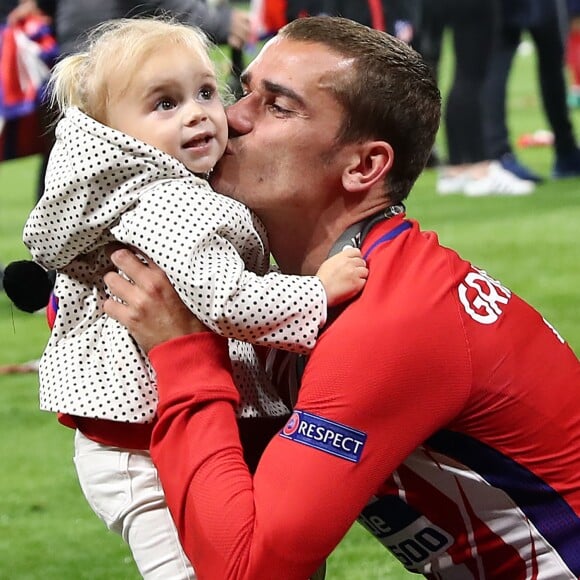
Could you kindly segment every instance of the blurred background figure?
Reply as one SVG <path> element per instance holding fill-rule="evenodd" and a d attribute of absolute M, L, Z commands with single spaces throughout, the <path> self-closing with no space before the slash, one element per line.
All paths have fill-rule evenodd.
<path fill-rule="evenodd" d="M 570 77 L 570 86 L 568 96 L 568 106 L 575 108 L 580 107 L 580 0 L 568 0 L 567 4 L 568 10 L 568 22 L 569 26 L 567 35 L 566 60 Z"/>
<path fill-rule="evenodd" d="M 250 16 L 251 24 L 252 46 L 258 41 L 264 40 L 273 36 L 286 22 L 286 0 L 250 0 Z"/>
<path fill-rule="evenodd" d="M 419 0 L 370 0 L 366 1 L 348 0 L 322 0 L 323 13 L 335 16 L 342 16 L 379 30 L 383 30 L 412 45 L 415 32 L 415 24 L 418 17 Z"/>
<path fill-rule="evenodd" d="M 315 16 L 325 13 L 325 0 L 251 0 L 250 5 L 250 14 L 252 25 L 252 37 L 254 42 L 268 39 L 275 35 L 279 29 L 289 22 L 297 18 L 308 16 Z"/>
<path fill-rule="evenodd" d="M 50 139 L 45 136 L 42 119 L 39 111 L 45 84 L 57 54 L 57 46 L 51 30 L 50 21 L 46 16 L 38 13 L 27 15 L 13 25 L 7 25 L 8 16 L 18 5 L 16 0 L 0 0 L 0 162 L 40 154 L 47 154 L 50 148 Z M 4 287 L 4 267 L 0 263 L 0 292 Z"/>
<path fill-rule="evenodd" d="M 448 160 L 446 165 L 440 168 L 437 184 L 437 192 L 442 195 L 462 193 L 468 196 L 501 195 L 524 195 L 533 192 L 534 184 L 520 179 L 504 169 L 487 154 L 484 142 L 484 117 L 482 92 L 492 53 L 492 44 L 498 23 L 499 9 L 498 0 L 481 1 L 477 0 L 422 0 L 420 5 L 419 28 L 416 46 L 420 52 L 427 52 L 427 58 L 436 73 L 438 64 L 443 30 L 448 29 L 452 35 L 455 66 L 452 84 L 444 106 L 444 129 L 446 133 Z"/>
<path fill-rule="evenodd" d="M 33 11 L 40 10 L 54 18 L 55 31 L 63 56 L 79 50 L 84 40 L 84 34 L 90 29 L 104 21 L 115 18 L 132 17 L 157 14 L 167 14 L 176 18 L 181 22 L 199 26 L 210 36 L 215 43 L 240 48 L 244 46 L 248 39 L 250 30 L 249 16 L 246 10 L 233 7 L 228 0 L 144 0 L 140 1 L 118 0 L 20 0 L 18 8 L 9 16 L 9 21 L 14 21 Z"/>
<path fill-rule="evenodd" d="M 414 15 L 414 27 L 412 45 L 423 57 L 430 67 L 435 77 L 439 80 L 439 67 L 443 44 L 443 37 L 445 29 L 445 22 L 441 17 L 440 10 L 429 10 L 434 5 L 428 0 L 415 0 Z M 441 163 L 440 155 L 438 149 L 437 144 L 435 144 L 427 163 L 428 168 L 440 167 Z"/>
<path fill-rule="evenodd" d="M 111 19 L 166 14 L 174 17 L 181 22 L 198 26 L 204 30 L 216 44 L 229 46 L 232 51 L 232 56 L 237 59 L 237 65 L 241 67 L 241 53 L 250 36 L 250 18 L 247 10 L 234 6 L 227 0 L 143 0 L 139 1 L 119 0 L 22 0 L 18 1 L 0 0 L 5 3 L 6 20 L 9 26 L 16 26 L 31 16 L 41 14 L 52 18 L 55 37 L 58 43 L 60 56 L 65 56 L 82 49 L 86 32 L 102 22 Z M 38 180 L 37 201 L 42 194 L 44 187 L 44 178 L 49 149 L 54 141 L 52 116 L 46 106 L 40 108 L 41 122 L 41 133 L 46 136 L 47 146 Z M 237 91 L 236 70 L 232 72 L 230 80 L 233 92 Z"/>
<path fill-rule="evenodd" d="M 484 89 L 484 136 L 487 155 L 500 163 L 502 167 L 522 179 L 540 183 L 542 177 L 521 163 L 513 153 L 506 117 L 507 85 L 513 58 L 521 41 L 523 32 L 529 33 L 537 54 L 539 88 L 543 109 L 554 137 L 554 159 L 552 177 L 557 179 L 562 178 L 580 176 L 580 157 L 567 104 L 567 83 L 565 75 L 564 49 L 567 21 L 567 10 L 565 0 L 500 0 L 500 24 L 495 37 Z"/>
<path fill-rule="evenodd" d="M 438 10 L 435 4 L 429 0 L 416 0 L 415 19 L 415 27 L 413 43 L 414 48 L 418 51 L 430 66 L 436 78 L 439 78 L 439 67 L 443 43 L 443 36 L 445 29 L 445 20 L 440 10 Z"/>
<path fill-rule="evenodd" d="M 420 0 L 251 0 L 250 10 L 254 24 L 257 38 L 262 39 L 273 35 L 285 24 L 297 18 L 318 15 L 341 16 L 356 21 L 372 28 L 389 32 L 408 43 L 412 43 L 414 31 L 414 22 L 417 17 Z"/>
<path fill-rule="evenodd" d="M 286 3 L 286 21 L 289 22 L 300 17 L 311 16 L 315 16 L 324 13 L 324 0 L 286 0 L 285 5 Z"/>
<path fill-rule="evenodd" d="M 44 89 L 50 73 L 50 69 L 56 60 L 58 49 L 52 32 L 50 19 L 45 15 L 37 11 L 29 14 L 11 24 L 7 24 L 8 16 L 14 7 L 14 3 L 4 2 L 0 9 L 4 19 L 0 23 L 0 162 L 47 152 L 51 144 L 42 134 L 42 121 L 39 117 L 39 108 L 43 99 Z"/>

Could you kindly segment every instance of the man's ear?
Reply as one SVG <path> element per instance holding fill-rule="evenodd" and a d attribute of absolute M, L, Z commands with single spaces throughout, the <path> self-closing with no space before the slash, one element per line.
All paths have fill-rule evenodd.
<path fill-rule="evenodd" d="M 354 192 L 367 190 L 377 183 L 385 179 L 386 174 L 390 171 L 394 161 L 394 154 L 392 146 L 388 143 L 384 141 L 368 141 L 353 145 L 352 151 L 349 161 L 342 174 L 342 182 L 345 190 Z"/>

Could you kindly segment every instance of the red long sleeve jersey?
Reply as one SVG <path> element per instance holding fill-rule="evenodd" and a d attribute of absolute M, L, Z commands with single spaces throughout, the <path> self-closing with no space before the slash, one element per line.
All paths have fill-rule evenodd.
<path fill-rule="evenodd" d="M 293 417 L 268 445 L 253 477 L 243 462 L 233 407 L 238 396 L 229 375 L 226 344 L 209 333 L 185 337 L 155 348 L 150 355 L 159 377 L 159 420 L 153 434 L 152 453 L 184 545 L 201 579 L 306 579 L 337 544 L 357 518 L 411 570 L 441 579 L 579 578 L 580 569 L 580 363 L 567 344 L 541 315 L 500 283 L 440 245 L 435 234 L 421 231 L 416 223 L 399 216 L 374 227 L 362 244 L 370 272 L 364 291 L 323 332 L 306 365 Z"/>

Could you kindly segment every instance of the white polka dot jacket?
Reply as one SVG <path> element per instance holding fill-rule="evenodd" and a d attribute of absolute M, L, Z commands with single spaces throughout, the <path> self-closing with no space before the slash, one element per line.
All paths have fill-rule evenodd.
<path fill-rule="evenodd" d="M 154 374 L 145 356 L 124 328 L 103 313 L 102 306 L 108 295 L 102 276 L 110 266 L 104 247 L 114 240 L 134 246 L 156 262 L 164 270 L 184 302 L 204 324 L 223 336 L 303 353 L 311 349 L 326 318 L 326 301 L 323 287 L 317 277 L 287 276 L 269 270 L 269 254 L 263 226 L 245 205 L 213 191 L 207 182 L 190 173 L 179 161 L 157 149 L 101 124 L 74 108 L 67 111 L 56 128 L 56 142 L 51 153 L 46 178 L 45 193 L 25 223 L 24 240 L 34 260 L 46 268 L 58 270 L 55 293 L 60 302 L 55 324 L 40 364 L 40 408 L 80 416 L 141 423 L 153 420 L 157 401 Z M 244 417 L 284 412 L 271 392 L 255 390 L 264 379 L 250 346 L 237 343 L 233 347 L 239 360 L 233 372 L 244 399 L 238 413 Z"/>

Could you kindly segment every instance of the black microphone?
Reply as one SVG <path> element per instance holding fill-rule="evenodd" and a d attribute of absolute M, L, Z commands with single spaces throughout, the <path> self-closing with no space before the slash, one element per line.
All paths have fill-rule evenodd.
<path fill-rule="evenodd" d="M 4 271 L 3 283 L 5 291 L 8 297 L 18 309 L 28 313 L 32 313 L 47 306 L 54 286 L 56 275 L 55 271 L 46 271 L 41 266 L 34 262 L 29 260 L 13 261 L 7 265 Z"/>

